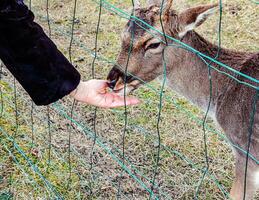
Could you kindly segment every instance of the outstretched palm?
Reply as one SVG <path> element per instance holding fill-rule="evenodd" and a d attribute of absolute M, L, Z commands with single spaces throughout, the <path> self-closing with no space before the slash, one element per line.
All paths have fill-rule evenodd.
<path fill-rule="evenodd" d="M 124 106 L 126 102 L 126 105 L 134 105 L 139 103 L 140 102 L 137 98 L 131 97 L 126 97 L 126 101 L 125 100 L 124 102 L 124 97 L 117 94 L 113 92 L 109 92 L 108 90 L 108 86 L 107 81 L 103 80 L 97 80 L 93 79 L 85 82 L 80 82 L 80 83 L 77 89 L 73 92 L 71 94 L 76 100 L 92 105 L 99 107 L 106 108 L 112 108 L 117 107 Z"/>

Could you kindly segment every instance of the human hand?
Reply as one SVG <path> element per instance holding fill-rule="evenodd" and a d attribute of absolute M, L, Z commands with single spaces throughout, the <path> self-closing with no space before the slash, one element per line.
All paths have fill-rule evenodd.
<path fill-rule="evenodd" d="M 96 80 L 95 79 L 84 82 L 81 81 L 78 86 L 70 95 L 75 99 L 81 102 L 91 105 L 104 108 L 112 108 L 117 107 L 124 106 L 124 96 L 121 96 L 113 92 L 109 92 L 108 89 L 108 84 L 106 80 Z M 136 98 L 134 97 L 126 97 L 126 105 L 135 105 L 139 103 L 141 102 Z"/>

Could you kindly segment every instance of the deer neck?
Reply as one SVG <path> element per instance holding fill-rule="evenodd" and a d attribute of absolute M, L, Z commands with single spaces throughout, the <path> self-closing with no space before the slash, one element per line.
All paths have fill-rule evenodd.
<path fill-rule="evenodd" d="M 198 106 L 204 110 L 206 110 L 209 102 L 210 96 L 210 92 L 212 92 L 212 100 L 211 102 L 210 113 L 212 117 L 215 117 L 215 112 L 217 101 L 218 96 L 223 92 L 227 84 L 228 78 L 225 76 L 223 76 L 211 69 L 212 83 L 212 91 L 210 89 L 210 83 L 208 74 L 209 72 L 208 67 L 198 56 L 191 52 L 181 48 L 173 47 L 169 49 L 168 70 L 167 79 L 169 86 L 174 90 L 181 95 L 185 97 L 189 100 L 194 104 Z M 195 32 L 191 31 L 186 34 L 182 40 L 185 43 L 194 48 L 200 52 L 213 58 L 217 55 L 218 50 L 217 46 L 212 44 Z M 241 65 L 237 65 L 244 59 L 244 53 L 231 51 L 226 49 L 220 49 L 219 57 L 216 59 L 228 65 L 237 69 Z"/>

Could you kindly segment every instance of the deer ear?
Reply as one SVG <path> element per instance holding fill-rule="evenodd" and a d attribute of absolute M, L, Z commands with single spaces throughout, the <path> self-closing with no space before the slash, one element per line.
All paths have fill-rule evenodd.
<path fill-rule="evenodd" d="M 199 26 L 211 15 L 216 12 L 218 8 L 217 9 L 218 4 L 212 4 L 214 5 L 200 6 L 188 9 L 179 14 L 179 24 L 181 28 L 181 31 L 177 34 L 179 34 L 179 37 L 183 37 L 187 32 L 192 30 Z"/>
<path fill-rule="evenodd" d="M 169 12 L 173 2 L 173 0 L 147 0 L 147 5 L 150 6 L 154 5 L 158 7 L 161 7 L 162 2 L 163 4 L 163 9 L 162 7 L 163 13 L 164 14 L 165 14 Z"/>

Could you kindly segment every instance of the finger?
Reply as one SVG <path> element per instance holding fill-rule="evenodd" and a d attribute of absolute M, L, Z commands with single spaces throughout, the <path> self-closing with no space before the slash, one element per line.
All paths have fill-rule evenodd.
<path fill-rule="evenodd" d="M 125 98 L 117 95 L 107 95 L 106 101 L 104 103 L 103 101 L 103 106 L 106 107 L 112 108 L 117 107 L 124 106 L 135 105 L 140 103 L 140 100 L 134 97 L 126 97 L 125 101 L 124 99 Z"/>
<path fill-rule="evenodd" d="M 136 105 L 140 103 L 140 101 L 136 98 L 127 97 L 125 102 L 123 98 L 123 100 L 116 100 L 112 103 L 110 107 L 113 108 L 115 107 L 126 106 L 124 105 L 128 106 L 132 105 Z M 126 101 L 126 105 L 125 103 Z"/>

